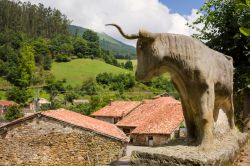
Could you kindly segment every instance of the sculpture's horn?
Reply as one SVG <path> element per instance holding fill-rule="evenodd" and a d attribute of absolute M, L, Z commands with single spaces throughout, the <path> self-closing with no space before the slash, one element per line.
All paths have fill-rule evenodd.
<path fill-rule="evenodd" d="M 121 27 L 115 24 L 106 24 L 106 26 L 115 26 L 119 31 L 124 38 L 129 39 L 138 39 L 139 37 L 139 35 L 137 34 L 133 34 L 129 35 L 124 33 L 121 28 Z"/>

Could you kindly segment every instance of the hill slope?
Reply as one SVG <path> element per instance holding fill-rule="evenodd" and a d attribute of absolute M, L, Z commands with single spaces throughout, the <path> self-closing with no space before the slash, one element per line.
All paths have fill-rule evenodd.
<path fill-rule="evenodd" d="M 134 57 L 136 53 L 135 47 L 125 44 L 115 39 L 104 33 L 98 33 L 99 38 L 100 40 L 100 44 L 101 48 L 114 52 L 115 54 L 122 55 L 128 55 L 132 57 Z M 69 28 L 70 33 L 73 35 L 74 35 L 76 31 L 77 31 L 80 36 L 86 29 L 86 28 L 81 27 L 73 25 L 70 25 Z"/>
<path fill-rule="evenodd" d="M 117 74 L 122 73 L 130 73 L 132 72 L 121 68 L 120 68 L 107 64 L 106 63 L 99 60 L 83 59 L 77 59 L 75 60 L 70 61 L 72 62 L 60 63 L 54 62 L 52 66 L 52 73 L 55 75 L 56 79 L 61 79 L 65 78 L 67 79 L 67 83 L 71 85 L 78 85 L 82 84 L 83 80 L 85 80 L 89 78 L 95 78 L 97 74 L 104 72 L 109 72 Z"/>

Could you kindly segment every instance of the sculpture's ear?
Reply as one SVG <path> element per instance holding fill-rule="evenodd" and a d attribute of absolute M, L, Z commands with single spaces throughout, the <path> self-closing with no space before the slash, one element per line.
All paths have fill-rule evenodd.
<path fill-rule="evenodd" d="M 139 37 L 142 38 L 146 39 L 153 40 L 156 38 L 156 34 L 152 33 L 142 29 L 140 29 L 139 32 Z"/>

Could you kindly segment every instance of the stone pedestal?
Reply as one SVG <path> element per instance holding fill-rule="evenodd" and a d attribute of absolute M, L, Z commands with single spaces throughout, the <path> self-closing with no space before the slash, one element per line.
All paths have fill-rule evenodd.
<path fill-rule="evenodd" d="M 206 166 L 227 166 L 232 165 L 235 159 L 236 159 L 241 147 L 244 146 L 247 141 L 247 134 L 236 131 L 234 132 L 230 132 L 226 134 L 221 137 L 217 137 L 214 141 L 214 143 L 208 151 L 203 151 L 199 146 L 195 146 L 185 145 L 184 140 L 181 144 L 175 141 L 166 146 L 162 147 L 150 147 L 143 150 L 137 151 L 132 152 L 131 161 L 132 165 L 139 166 L 194 166 L 192 165 L 199 166 L 199 165 Z"/>

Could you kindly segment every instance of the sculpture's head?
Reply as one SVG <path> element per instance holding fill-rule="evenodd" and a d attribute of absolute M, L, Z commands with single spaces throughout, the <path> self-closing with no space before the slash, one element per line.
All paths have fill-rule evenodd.
<path fill-rule="evenodd" d="M 122 36 L 128 39 L 138 39 L 137 44 L 137 62 L 136 79 L 138 80 L 145 81 L 149 80 L 154 76 L 160 74 L 158 70 L 159 66 L 159 62 L 160 62 L 158 54 L 159 54 L 158 43 L 157 45 L 158 40 L 156 40 L 157 36 L 157 34 L 156 34 L 142 30 L 140 30 L 138 34 L 130 34 L 132 35 L 125 34 L 119 26 L 115 24 L 108 24 L 106 25 L 111 25 L 116 27 L 118 29 Z"/>

